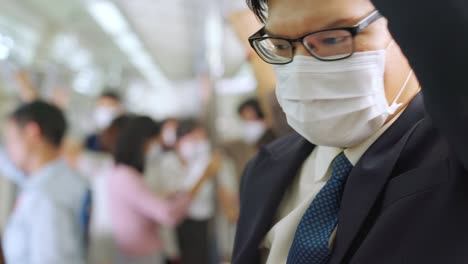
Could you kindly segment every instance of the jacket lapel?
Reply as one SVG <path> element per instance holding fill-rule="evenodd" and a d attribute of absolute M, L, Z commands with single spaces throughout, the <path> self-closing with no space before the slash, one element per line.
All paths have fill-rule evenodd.
<path fill-rule="evenodd" d="M 335 247 L 332 259 L 329 263 L 342 263 L 350 249 L 359 231 L 389 179 L 396 163 L 411 134 L 411 132 L 424 117 L 423 99 L 419 94 L 411 103 L 397 121 L 371 146 L 352 171 L 349 177 L 343 196 L 340 215 L 340 219 Z"/>
<path fill-rule="evenodd" d="M 271 153 L 268 148 L 262 150 L 257 159 L 256 166 L 247 173 L 246 182 L 242 184 L 249 186 L 243 194 L 241 205 L 241 220 L 238 224 L 238 230 L 243 230 L 237 234 L 237 240 L 245 242 L 242 245 L 236 244 L 236 255 L 233 263 L 258 263 L 260 258 L 259 251 L 259 246 L 267 233 L 271 228 L 279 205 L 286 190 L 297 175 L 303 163 L 313 150 L 314 146 L 295 133 L 290 139 L 283 141 L 280 146 L 274 144 L 270 148 L 275 150 Z"/>

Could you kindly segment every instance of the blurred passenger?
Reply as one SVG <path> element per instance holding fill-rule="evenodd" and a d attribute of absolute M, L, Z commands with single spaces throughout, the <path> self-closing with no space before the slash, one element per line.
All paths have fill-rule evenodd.
<path fill-rule="evenodd" d="M 272 115 L 272 129 L 275 136 L 279 138 L 290 134 L 294 132 L 294 131 L 291 126 L 287 123 L 287 119 L 286 115 L 280 105 L 275 91 L 272 91 L 268 96 L 266 99 L 269 108 Z"/>
<path fill-rule="evenodd" d="M 7 227 L 3 243 L 7 264 L 28 264 L 32 263 L 55 264 L 80 264 L 85 263 L 87 231 L 90 205 L 90 194 L 85 180 L 69 167 L 60 158 L 60 150 L 66 127 L 66 123 L 63 113 L 56 107 L 40 101 L 35 101 L 29 104 L 23 105 L 10 115 L 5 131 L 5 139 L 8 155 L 17 167 L 25 173 L 27 179 L 17 199 L 15 208 Z"/>
<path fill-rule="evenodd" d="M 259 101 L 255 98 L 251 98 L 241 103 L 238 108 L 238 113 L 243 122 L 242 130 L 243 136 L 242 141 L 238 140 L 223 143 L 222 147 L 223 153 L 233 161 L 234 161 L 238 183 L 240 182 L 240 179 L 245 167 L 250 159 L 258 152 L 259 148 L 275 140 L 276 136 L 272 129 L 270 129 L 265 118 L 265 115 L 261 108 Z"/>
<path fill-rule="evenodd" d="M 168 151 L 169 150 L 174 150 L 175 145 L 177 140 L 177 136 L 176 133 L 178 125 L 178 120 L 173 118 L 168 118 L 162 122 L 162 129 L 161 134 L 162 138 L 162 142 L 164 150 Z"/>
<path fill-rule="evenodd" d="M 93 118 L 96 126 L 97 131 L 93 134 L 88 136 L 85 142 L 85 148 L 90 150 L 97 151 L 103 151 L 102 143 L 99 138 L 99 134 L 108 127 L 115 118 L 124 112 L 124 107 L 120 95 L 112 91 L 106 91 L 97 99 L 95 109 L 93 114 Z"/>
<path fill-rule="evenodd" d="M 118 138 L 121 132 L 131 118 L 129 115 L 122 115 L 113 120 L 111 125 L 101 133 L 99 137 L 101 140 L 104 152 L 84 151 L 81 153 L 78 161 L 78 170 L 85 175 L 89 175 L 92 186 L 94 200 L 93 201 L 93 211 L 90 229 L 90 264 L 99 264 L 112 263 L 115 253 L 115 244 L 113 240 L 111 218 L 110 214 L 108 188 L 108 180 L 110 172 L 114 167 L 114 163 L 112 154 L 116 147 Z"/>
<path fill-rule="evenodd" d="M 193 201 L 188 214 L 188 218 L 179 226 L 177 231 L 179 246 L 181 251 L 182 263 L 187 264 L 191 264 L 212 263 L 214 250 L 212 244 L 214 237 L 210 229 L 212 221 L 215 215 L 215 186 L 213 180 L 204 184 L 200 191 Z M 183 169 L 182 174 L 176 174 L 179 178 L 180 188 L 187 190 L 193 187 L 200 179 L 206 170 L 212 159 L 212 153 L 206 130 L 195 120 L 189 119 L 180 122 L 177 131 L 177 139 L 176 150 Z"/>
<path fill-rule="evenodd" d="M 269 143 L 270 143 L 276 139 L 276 137 L 272 129 L 268 125 L 265 119 L 265 115 L 261 108 L 259 101 L 255 98 L 251 98 L 241 103 L 238 109 L 238 113 L 243 122 L 242 130 L 243 128 L 243 137 L 244 141 L 248 144 L 257 146 L 258 148 Z"/>
<path fill-rule="evenodd" d="M 216 240 L 221 259 L 230 264 L 233 248 L 237 221 L 239 214 L 239 187 L 238 176 L 234 161 L 224 154 L 222 157 L 222 165 L 216 176 L 218 203 L 218 208 L 221 209 L 217 211 L 216 220 Z"/>
<path fill-rule="evenodd" d="M 160 126 L 148 117 L 133 117 L 128 123 L 120 134 L 117 146 L 114 152 L 115 166 L 109 176 L 108 182 L 113 230 L 117 245 L 120 252 L 118 263 L 163 263 L 161 254 L 162 244 L 158 236 L 161 225 L 167 225 L 174 226 L 185 216 L 190 200 L 189 196 L 185 194 L 177 194 L 169 198 L 155 195 L 144 181 L 143 176 L 145 169 L 145 162 L 155 146 L 160 145 Z"/>
<path fill-rule="evenodd" d="M 161 167 L 166 157 L 171 157 L 175 153 L 171 150 L 164 150 L 163 143 L 158 144 L 154 144 L 146 160 L 145 176 L 145 181 L 153 192 L 161 196 L 166 196 L 179 190 L 176 186 L 169 188 L 167 187 L 170 183 L 173 176 L 164 172 Z M 163 253 L 164 257 L 168 263 L 179 263 L 180 259 L 180 252 L 177 241 L 175 227 L 162 226 L 160 230 L 159 236 L 163 245 Z"/>

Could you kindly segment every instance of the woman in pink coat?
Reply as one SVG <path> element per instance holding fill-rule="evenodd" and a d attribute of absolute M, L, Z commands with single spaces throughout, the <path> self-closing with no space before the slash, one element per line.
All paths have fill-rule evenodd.
<path fill-rule="evenodd" d="M 150 118 L 137 116 L 130 119 L 119 136 L 118 142 L 114 152 L 115 166 L 108 177 L 109 197 L 114 238 L 118 248 L 119 255 L 117 263 L 147 264 L 162 263 L 162 245 L 159 236 L 159 230 L 161 225 L 173 226 L 179 223 L 185 215 L 190 203 L 190 195 L 181 193 L 170 197 L 162 197 L 155 195 L 145 183 L 143 176 L 146 157 L 158 148 L 160 143 L 160 126 Z"/>

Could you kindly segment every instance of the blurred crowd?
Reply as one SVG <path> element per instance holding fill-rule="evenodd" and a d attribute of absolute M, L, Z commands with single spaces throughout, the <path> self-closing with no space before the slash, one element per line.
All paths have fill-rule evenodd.
<path fill-rule="evenodd" d="M 92 263 L 99 264 L 122 263 L 221 263 L 230 261 L 239 209 L 239 187 L 244 167 L 260 148 L 276 139 L 281 129 L 275 129 L 267 119 L 259 101 L 255 98 L 247 99 L 239 105 L 237 110 L 242 126 L 242 139 L 228 142 L 217 142 L 204 122 L 195 118 L 158 120 L 127 112 L 119 94 L 108 90 L 97 99 L 90 124 L 97 129 L 80 144 L 66 140 L 67 121 L 60 107 L 53 103 L 34 99 L 22 104 L 8 116 L 0 156 L 0 174 L 14 182 L 17 186 L 3 237 L 3 254 L 9 263 L 29 263 L 32 258 L 44 263 Z"/>

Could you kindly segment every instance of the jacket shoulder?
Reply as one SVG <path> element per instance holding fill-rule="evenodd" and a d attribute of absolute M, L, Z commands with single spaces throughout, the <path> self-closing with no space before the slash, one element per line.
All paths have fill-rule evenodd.
<path fill-rule="evenodd" d="M 284 158 L 293 156 L 300 149 L 304 147 L 312 149 L 314 146 L 301 136 L 295 132 L 288 135 L 282 137 L 276 140 L 271 143 L 260 148 L 259 152 L 250 160 L 244 170 L 243 175 L 241 179 L 241 192 L 245 190 L 245 186 L 248 186 L 250 181 L 257 176 L 256 169 L 264 163 L 272 160 L 275 162 L 281 162 Z"/>

